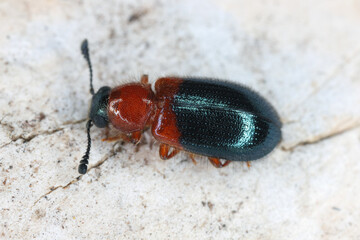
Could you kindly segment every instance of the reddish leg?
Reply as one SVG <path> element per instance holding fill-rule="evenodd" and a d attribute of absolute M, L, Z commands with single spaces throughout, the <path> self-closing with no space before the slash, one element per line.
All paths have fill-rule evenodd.
<path fill-rule="evenodd" d="M 105 135 L 106 139 L 109 138 L 110 133 L 110 129 L 108 125 L 105 129 Z"/>
<path fill-rule="evenodd" d="M 117 140 L 122 140 L 129 141 L 128 138 L 128 136 L 124 134 L 119 134 L 115 136 L 106 136 L 106 138 L 103 138 L 102 141 L 110 142 L 119 141 Z"/>
<path fill-rule="evenodd" d="M 251 166 L 251 165 L 250 161 L 247 161 L 246 163 L 248 168 L 252 167 Z"/>
<path fill-rule="evenodd" d="M 227 160 L 223 163 L 225 164 L 221 163 L 221 162 L 219 158 L 217 158 L 209 157 L 209 160 L 212 165 L 217 168 L 221 168 L 226 166 L 232 161 Z"/>
<path fill-rule="evenodd" d="M 196 162 L 194 154 L 189 153 L 189 156 L 192 161 L 194 165 L 197 165 L 197 162 Z"/>
<path fill-rule="evenodd" d="M 174 148 L 171 153 L 169 153 L 170 147 L 169 145 L 161 143 L 160 145 L 159 152 L 160 156 L 163 160 L 167 160 L 175 156 L 179 151 L 179 150 Z"/>
<path fill-rule="evenodd" d="M 142 135 L 142 132 L 140 131 L 135 132 L 131 133 L 131 141 L 134 145 L 135 144 L 139 143 Z"/>
<path fill-rule="evenodd" d="M 145 85 L 149 85 L 148 80 L 148 75 L 145 74 L 141 76 L 141 83 Z"/>
<path fill-rule="evenodd" d="M 115 141 L 122 140 L 136 144 L 140 141 L 142 133 L 140 132 L 142 131 L 137 131 L 139 132 L 134 132 L 130 134 L 130 136 L 126 134 L 120 133 L 118 135 L 110 137 L 107 133 L 106 135 L 107 137 L 101 140 L 104 141 L 111 142 Z"/>

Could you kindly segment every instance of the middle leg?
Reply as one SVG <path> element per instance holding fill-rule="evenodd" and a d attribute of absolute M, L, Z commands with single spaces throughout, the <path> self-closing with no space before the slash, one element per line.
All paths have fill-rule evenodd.
<path fill-rule="evenodd" d="M 169 153 L 171 147 L 169 145 L 162 143 L 160 145 L 159 152 L 160 156 L 163 160 L 167 160 L 175 156 L 179 151 L 178 149 L 174 148 L 173 149 L 173 150 Z"/>

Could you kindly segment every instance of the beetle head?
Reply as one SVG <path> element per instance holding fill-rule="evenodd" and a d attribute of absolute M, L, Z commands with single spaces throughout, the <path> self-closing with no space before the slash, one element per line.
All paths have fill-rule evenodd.
<path fill-rule="evenodd" d="M 99 128 L 103 128 L 107 126 L 109 121 L 108 118 L 107 107 L 108 103 L 109 95 L 111 88 L 107 86 L 103 86 L 105 87 L 102 87 L 94 94 L 92 98 L 90 111 L 89 116 L 89 117 L 93 122 L 95 126 Z"/>

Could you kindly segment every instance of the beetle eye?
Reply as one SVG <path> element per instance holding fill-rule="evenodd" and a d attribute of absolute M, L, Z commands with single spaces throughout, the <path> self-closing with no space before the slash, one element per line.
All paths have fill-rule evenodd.
<path fill-rule="evenodd" d="M 99 128 L 103 128 L 107 126 L 108 122 L 108 121 L 101 116 L 97 115 L 95 115 L 92 120 L 93 120 L 95 126 Z"/>
<path fill-rule="evenodd" d="M 108 100 L 110 89 L 111 91 L 110 87 L 103 87 L 98 90 L 98 92 L 93 96 L 92 100 L 90 112 L 89 116 L 90 118 L 93 122 L 95 126 L 99 128 L 103 128 L 107 126 L 108 122 L 107 109 Z"/>

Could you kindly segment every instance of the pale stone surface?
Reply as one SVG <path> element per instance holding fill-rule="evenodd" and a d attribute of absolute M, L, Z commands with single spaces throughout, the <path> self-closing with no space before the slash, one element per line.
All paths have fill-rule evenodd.
<path fill-rule="evenodd" d="M 360 3 L 356 1 L 285 1 L 219 1 L 169 1 L 163 0 L 141 1 L 8 1 L 0 1 L 0 170 L 0 239 L 279 239 L 360 239 L 360 78 Z M 251 86 L 269 100 L 278 111 L 284 124 L 282 143 L 272 154 L 252 164 L 249 170 L 244 163 L 233 163 L 225 169 L 214 169 L 204 158 L 195 166 L 184 153 L 166 162 L 158 157 L 158 146 L 147 132 L 140 147 L 129 144 L 112 144 L 100 142 L 105 132 L 92 128 L 93 145 L 91 153 L 91 170 L 81 178 L 77 173 L 77 165 L 86 147 L 85 121 L 90 97 L 88 90 L 88 72 L 78 47 L 85 37 L 89 38 L 95 77 L 94 84 L 96 89 L 103 85 L 113 86 L 138 79 L 144 73 L 149 74 L 152 83 L 158 77 L 167 75 L 206 76 L 228 79 Z M 129 22 L 129 17 L 139 15 L 138 19 Z"/>

